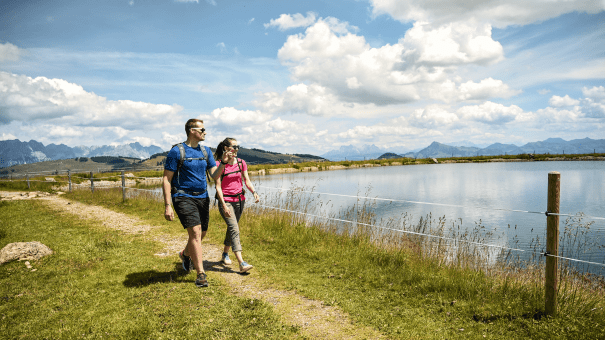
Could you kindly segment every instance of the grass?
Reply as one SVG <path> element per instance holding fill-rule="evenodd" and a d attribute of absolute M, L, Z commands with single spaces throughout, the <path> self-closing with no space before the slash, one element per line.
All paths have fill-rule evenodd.
<path fill-rule="evenodd" d="M 441 258 L 422 251 L 412 240 L 384 238 L 377 240 L 371 231 L 363 228 L 349 234 L 337 231 L 336 226 L 324 224 L 310 224 L 287 215 L 268 210 L 255 210 L 248 208 L 240 223 L 245 258 L 255 266 L 255 273 L 268 284 L 284 289 L 293 290 L 304 296 L 337 306 L 349 314 L 356 323 L 373 327 L 391 338 L 463 339 L 472 338 L 503 339 L 519 338 L 536 339 L 592 339 L 605 338 L 604 286 L 600 286 L 590 289 L 578 284 L 572 276 L 561 275 L 558 310 L 557 316 L 544 316 L 544 292 L 540 267 L 513 268 L 493 276 L 472 266 L 473 255 L 456 262 L 446 262 Z M 165 223 L 161 214 L 163 207 L 161 203 L 145 199 L 131 199 L 122 204 L 120 191 L 106 191 L 104 196 L 81 191 L 70 194 L 71 198 L 108 207 L 115 210 L 138 216 L 153 223 Z M 211 224 L 208 237 L 215 243 L 222 242 L 225 227 L 214 208 L 211 212 Z M 362 211 L 361 219 L 371 220 L 372 214 Z M 301 202 L 290 201 L 292 209 Z"/>
<path fill-rule="evenodd" d="M 282 339 L 299 337 L 299 329 L 282 324 L 270 305 L 262 301 L 239 298 L 229 294 L 229 288 L 216 276 L 209 276 L 210 287 L 202 290 L 192 284 L 196 274 L 179 271 L 180 263 L 174 257 L 160 258 L 153 255 L 160 246 L 139 236 L 131 236 L 107 229 L 93 222 L 55 214 L 35 201 L 0 202 L 0 247 L 12 242 L 39 241 L 53 249 L 54 254 L 31 263 L 36 270 L 32 272 L 20 262 L 14 261 L 0 266 L 0 333 L 4 339 L 83 339 L 101 338 L 124 339 L 172 339 L 195 338 L 221 339 L 256 338 Z"/>

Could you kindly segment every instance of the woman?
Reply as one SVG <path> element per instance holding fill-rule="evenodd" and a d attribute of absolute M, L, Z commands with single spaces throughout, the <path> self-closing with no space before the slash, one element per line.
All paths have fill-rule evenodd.
<path fill-rule="evenodd" d="M 229 248 L 232 248 L 236 258 L 239 262 L 240 272 L 245 273 L 254 267 L 245 262 L 242 257 L 238 223 L 244 208 L 245 198 L 245 192 L 243 188 L 243 177 L 247 188 L 251 191 L 254 196 L 255 202 L 259 202 L 259 197 L 254 188 L 247 171 L 247 165 L 245 161 L 237 158 L 237 154 L 239 147 L 236 140 L 232 138 L 225 138 L 217 147 L 214 155 L 216 159 L 221 159 L 221 163 L 224 164 L 224 169 L 220 176 L 216 178 L 216 197 L 219 202 L 219 210 L 223 218 L 227 224 L 227 230 L 224 242 L 224 249 L 221 260 L 224 265 L 229 265 L 232 263 L 228 256 Z M 226 163 L 222 162 L 222 158 L 225 153 L 229 154 L 230 160 Z"/>

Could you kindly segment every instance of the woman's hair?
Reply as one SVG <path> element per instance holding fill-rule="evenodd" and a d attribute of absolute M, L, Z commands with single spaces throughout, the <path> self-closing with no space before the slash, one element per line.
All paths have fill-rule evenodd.
<path fill-rule="evenodd" d="M 214 154 L 215 161 L 216 160 L 221 160 L 224 152 L 224 147 L 227 146 L 227 147 L 231 146 L 232 142 L 236 141 L 236 139 L 234 138 L 228 137 L 219 143 Z"/>
<path fill-rule="evenodd" d="M 185 129 L 187 137 L 189 137 L 190 132 L 190 128 L 194 127 L 198 122 L 203 124 L 203 120 L 192 118 L 187 121 L 185 125 Z"/>

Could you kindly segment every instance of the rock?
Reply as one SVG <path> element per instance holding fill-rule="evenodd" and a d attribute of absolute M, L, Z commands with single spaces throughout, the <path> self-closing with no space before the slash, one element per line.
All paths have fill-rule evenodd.
<path fill-rule="evenodd" d="M 53 254 L 53 252 L 50 248 L 43 244 L 37 241 L 31 242 L 20 242 L 10 243 L 0 250 L 0 264 L 1 264 L 15 260 L 37 260 L 45 256 Z"/>
<path fill-rule="evenodd" d="M 45 177 L 46 182 L 56 182 L 55 178 L 49 177 Z"/>
<path fill-rule="evenodd" d="M 123 176 L 127 177 L 135 177 L 135 175 L 131 173 L 128 173 Z"/>

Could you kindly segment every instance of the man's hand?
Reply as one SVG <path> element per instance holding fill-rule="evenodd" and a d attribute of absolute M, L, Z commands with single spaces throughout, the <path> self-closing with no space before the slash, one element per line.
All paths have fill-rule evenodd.
<path fill-rule="evenodd" d="M 233 154 L 232 150 L 230 150 L 225 152 L 224 152 L 222 156 L 222 162 L 225 163 L 230 163 L 233 158 Z"/>
<path fill-rule="evenodd" d="M 174 213 L 172 208 L 171 205 L 166 205 L 165 207 L 165 211 L 164 213 L 165 219 L 169 221 L 173 221 L 174 219 Z"/>

